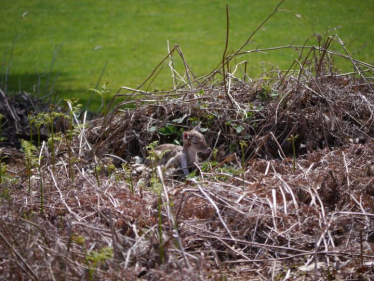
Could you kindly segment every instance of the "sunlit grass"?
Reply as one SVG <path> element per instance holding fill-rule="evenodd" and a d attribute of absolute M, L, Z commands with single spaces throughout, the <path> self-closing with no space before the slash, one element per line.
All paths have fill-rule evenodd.
<path fill-rule="evenodd" d="M 105 1 L 73 1 L 22 0 L 14 1 L 2 1 L 0 29 L 1 81 L 3 85 L 6 69 L 10 66 L 8 77 L 9 89 L 16 91 L 20 89 L 30 92 L 37 92 L 37 76 L 49 73 L 54 54 L 58 53 L 50 76 L 44 75 L 40 81 L 50 80 L 49 88 L 39 89 L 41 96 L 48 94 L 52 89 L 61 97 L 78 97 L 85 102 L 91 94 L 86 90 L 96 86 L 105 64 L 106 68 L 101 83 L 109 82 L 108 86 L 114 94 L 120 86 L 138 87 L 167 53 L 167 42 L 180 45 L 187 61 L 198 76 L 208 73 L 220 62 L 224 48 L 226 25 L 225 5 L 228 1 L 151 1 L 123 1 L 119 0 Z M 246 49 L 265 48 L 292 44 L 300 45 L 315 33 L 338 34 L 347 44 L 348 51 L 354 52 L 374 37 L 374 0 L 352 1 L 321 1 L 308 1 L 286 0 L 280 8 L 290 11 L 277 13 L 256 35 Z M 236 50 L 245 42 L 248 37 L 276 7 L 278 0 L 267 1 L 234 1 L 229 3 L 230 21 L 230 34 L 229 49 Z M 244 56 L 240 58 L 249 62 L 252 77 L 260 72 L 262 61 L 268 69 L 272 65 L 282 68 L 287 68 L 297 56 L 296 51 L 283 49 L 262 54 L 258 53 Z M 161 89 L 171 87 L 172 83 L 169 70 L 163 72 L 152 87 Z M 373 43 L 369 43 L 366 48 L 353 56 L 367 62 L 372 62 L 374 57 Z M 348 64 L 340 66 L 350 71 Z M 14 42 L 14 49 L 11 57 L 10 53 Z M 98 96 L 95 105 L 101 103 Z M 177 63 L 177 68 L 182 69 L 182 65 Z M 315 40 L 310 44 L 316 44 Z"/>

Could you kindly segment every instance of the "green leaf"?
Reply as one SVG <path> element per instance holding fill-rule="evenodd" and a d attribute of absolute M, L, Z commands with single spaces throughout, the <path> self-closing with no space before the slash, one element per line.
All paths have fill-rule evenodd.
<path fill-rule="evenodd" d="M 160 129 L 159 128 L 159 133 L 162 135 L 166 135 L 166 136 L 174 134 L 177 134 L 177 130 L 175 126 L 171 125 L 168 125 L 164 127 Z"/>
<path fill-rule="evenodd" d="M 236 131 L 237 134 L 240 134 L 244 129 L 245 128 L 241 125 L 233 125 L 233 127 Z"/>
<path fill-rule="evenodd" d="M 194 123 L 197 123 L 199 121 L 199 117 L 190 117 L 189 120 Z"/>

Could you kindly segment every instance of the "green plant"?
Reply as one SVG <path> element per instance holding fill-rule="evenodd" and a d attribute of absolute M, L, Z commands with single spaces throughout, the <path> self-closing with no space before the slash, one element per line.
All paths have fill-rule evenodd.
<path fill-rule="evenodd" d="M 249 103 L 248 106 L 248 108 L 243 117 L 243 121 L 250 121 L 255 115 L 256 111 L 261 110 L 262 108 L 258 106 L 256 106 L 252 103 Z"/>
<path fill-rule="evenodd" d="M 88 268 L 88 276 L 89 280 L 94 280 L 93 275 L 96 269 L 100 264 L 101 263 L 113 257 L 113 248 L 109 247 L 104 247 L 102 248 L 98 251 L 93 251 L 87 252 L 86 244 L 86 240 L 85 237 L 75 234 L 77 233 L 72 233 L 69 238 L 67 248 L 70 249 L 70 245 L 72 241 L 81 247 L 82 247 L 82 251 L 84 255 L 84 261 Z"/>
<path fill-rule="evenodd" d="M 54 151 L 55 141 L 54 122 L 55 118 L 64 116 L 63 114 L 55 111 L 56 107 L 54 105 L 50 105 L 48 113 L 42 113 L 44 112 L 39 113 L 36 115 L 29 115 L 28 117 L 30 125 L 30 136 L 31 140 L 29 141 L 32 141 L 32 125 L 34 125 L 37 130 L 38 140 L 38 145 L 40 148 L 40 133 L 41 135 L 40 129 L 42 125 L 46 126 L 47 129 L 49 134 L 48 143 L 51 149 L 51 157 L 52 169 L 54 172 L 55 166 L 55 155 Z"/>
<path fill-rule="evenodd" d="M 8 201 L 11 200 L 11 191 L 9 187 L 4 187 L 4 188 L 0 186 L 0 198 L 4 198 L 3 199 Z"/>
<path fill-rule="evenodd" d="M 264 76 L 262 78 L 263 83 L 261 85 L 262 88 L 260 92 L 259 93 L 259 99 L 265 101 L 269 100 L 274 99 L 279 96 L 279 94 L 276 90 L 272 88 L 271 79 L 270 77 Z M 265 74 L 265 69 L 264 72 Z"/>
<path fill-rule="evenodd" d="M 6 200 L 10 200 L 11 198 L 11 190 L 8 183 L 13 184 L 11 183 L 17 180 L 6 174 L 6 164 L 2 162 L 3 158 L 1 155 L 0 160 L 0 198 L 2 198 Z"/>
<path fill-rule="evenodd" d="M 150 182 L 151 190 L 157 193 L 161 191 L 162 189 L 162 185 L 158 177 L 156 176 L 152 176 L 150 180 Z"/>
<path fill-rule="evenodd" d="M 68 121 L 68 128 L 67 133 L 65 136 L 65 138 L 68 150 L 68 160 L 69 172 L 69 176 L 71 180 L 71 185 L 73 188 L 74 184 L 74 172 L 73 168 L 74 160 L 72 156 L 72 149 L 71 145 L 73 136 L 75 132 L 74 129 L 74 118 L 77 118 L 77 116 L 80 112 L 81 104 L 78 104 L 78 100 L 76 99 L 70 99 L 72 100 L 66 99 L 68 100 L 65 100 L 67 105 L 69 109 L 69 115 L 66 117 Z"/>
<path fill-rule="evenodd" d="M 94 280 L 93 275 L 96 269 L 99 265 L 101 263 L 113 257 L 113 248 L 108 247 L 104 247 L 98 251 L 91 251 L 85 254 L 85 261 L 88 267 L 89 280 Z"/>
<path fill-rule="evenodd" d="M 28 191 L 30 194 L 31 190 L 31 172 L 32 168 L 37 167 L 39 174 L 40 189 L 41 211 L 42 215 L 44 212 L 44 198 L 43 179 L 41 171 L 41 167 L 42 153 L 44 145 L 43 141 L 43 145 L 40 150 L 39 156 L 35 155 L 34 152 L 37 151 L 36 147 L 29 142 L 21 139 L 21 145 L 24 150 L 25 154 L 26 167 L 28 172 L 28 181 L 29 189 Z M 38 118 L 31 119 L 34 121 L 34 124 L 38 124 L 37 126 L 38 130 L 38 135 L 40 132 L 40 127 L 39 125 L 43 124 L 42 119 L 43 121 L 44 115 L 40 114 L 40 116 L 38 113 Z M 40 135 L 38 138 L 40 142 Z"/>
<path fill-rule="evenodd" d="M 202 109 L 206 109 L 209 108 L 210 104 L 206 102 L 198 102 L 198 108 Z"/>
<path fill-rule="evenodd" d="M 240 134 L 244 129 L 244 128 L 241 124 L 237 124 L 231 123 L 233 122 L 229 120 L 225 122 L 225 125 L 230 126 L 234 129 L 237 134 Z"/>
<path fill-rule="evenodd" d="M 213 155 L 213 160 L 211 161 L 206 161 L 201 164 L 201 171 L 206 172 L 208 172 L 212 170 L 212 166 L 213 167 L 219 164 L 216 160 L 217 156 L 218 155 Z M 196 176 L 196 171 L 194 171 L 191 173 L 185 178 L 192 178 Z M 217 149 L 213 149 L 212 155 L 213 154 L 215 154 L 219 151 Z M 216 150 L 217 152 L 215 152 Z"/>
<path fill-rule="evenodd" d="M 95 164 L 95 166 L 94 171 L 98 187 L 99 189 L 100 187 L 100 179 L 99 175 L 102 169 L 102 168 L 99 164 Z"/>
<path fill-rule="evenodd" d="M 234 167 L 230 166 L 229 166 L 225 164 L 221 167 L 216 169 L 217 178 L 222 181 L 226 181 L 230 178 L 224 175 L 219 175 L 222 174 L 227 174 L 232 176 L 236 176 L 240 174 L 241 171 Z"/>
<path fill-rule="evenodd" d="M 189 121 L 192 122 L 193 126 L 195 126 L 199 124 L 200 122 L 200 118 L 197 116 L 193 116 L 189 118 Z"/>
<path fill-rule="evenodd" d="M 212 155 L 213 161 L 217 161 L 217 157 L 218 153 L 219 150 L 216 148 L 214 148 L 212 152 Z"/>
<path fill-rule="evenodd" d="M 112 164 L 111 164 L 107 165 L 107 167 L 108 176 L 109 178 L 116 169 L 116 167 Z"/>
<path fill-rule="evenodd" d="M 99 95 L 101 99 L 101 106 L 103 109 L 102 114 L 105 118 L 106 117 L 107 111 L 107 106 L 106 101 L 109 96 L 110 98 L 111 92 L 108 87 L 109 82 L 106 82 L 99 90 L 97 89 L 91 88 L 86 91 L 90 92 L 90 91 Z"/>
<path fill-rule="evenodd" d="M 152 174 L 152 178 L 155 177 L 156 173 L 156 169 L 158 160 L 160 159 L 156 152 L 155 151 L 155 147 L 159 144 L 157 143 L 159 142 L 155 141 L 151 143 L 146 147 L 149 156 L 147 158 L 149 161 L 151 166 Z"/>
<path fill-rule="evenodd" d="M 166 126 L 158 130 L 158 133 L 165 136 L 177 135 L 181 134 L 180 133 L 177 128 L 176 126 L 169 124 L 166 125 Z"/>
<path fill-rule="evenodd" d="M 0 188 L 1 192 L 0 193 L 0 197 L 6 199 L 6 200 L 10 200 L 11 198 L 11 190 L 8 186 L 18 182 L 18 179 L 9 175 L 6 173 L 7 169 L 6 170 L 7 165 L 1 161 L 4 159 L 3 158 L 0 154 Z"/>
<path fill-rule="evenodd" d="M 130 164 L 126 163 L 123 163 L 122 165 L 122 169 L 124 170 L 126 174 L 126 179 L 128 184 L 129 183 L 130 185 L 130 190 L 133 195 L 134 193 L 134 189 L 133 178 Z"/>
<path fill-rule="evenodd" d="M 159 178 L 157 176 L 157 170 L 156 172 L 157 164 L 158 160 L 161 159 L 162 156 L 157 155 L 155 148 L 158 144 L 158 143 L 159 142 L 155 141 L 151 143 L 146 147 L 148 151 L 149 156 L 146 158 L 150 161 L 152 173 L 150 181 L 151 187 L 153 191 L 157 193 L 158 197 L 158 224 L 159 242 L 159 246 L 160 262 L 163 263 L 165 254 L 164 251 L 163 239 L 162 228 L 162 199 L 161 195 L 162 189 L 162 185 Z"/>
<path fill-rule="evenodd" d="M 38 157 L 33 153 L 38 150 L 36 148 L 32 143 L 25 140 L 21 139 L 21 147 L 23 148 L 25 155 L 25 159 L 28 177 L 28 191 L 30 194 L 31 190 L 31 180 L 32 170 L 36 165 L 38 161 Z"/>
<path fill-rule="evenodd" d="M 189 174 L 185 176 L 185 179 L 192 179 L 196 177 L 197 175 L 197 171 L 195 170 L 189 173 Z M 204 167 L 208 167 L 207 165 L 202 167 L 202 171 L 206 171 L 209 169 L 204 170 Z"/>
<path fill-rule="evenodd" d="M 2 137 L 2 120 L 4 117 L 4 115 L 0 114 L 0 142 L 6 140 L 6 138 L 4 137 Z"/>
<path fill-rule="evenodd" d="M 39 148 L 41 144 L 41 140 L 40 135 L 41 135 L 40 130 L 41 126 L 45 123 L 45 114 L 43 113 L 38 113 L 40 114 L 33 115 L 29 115 L 28 117 L 31 129 L 32 125 L 36 128 L 37 132 L 38 140 L 38 146 Z M 32 128 L 31 131 L 32 133 Z"/>
<path fill-rule="evenodd" d="M 77 235 L 76 233 L 72 233 L 69 238 L 69 241 L 72 241 L 83 248 L 85 251 L 85 244 L 86 242 L 85 237 Z"/>
<path fill-rule="evenodd" d="M 202 117 L 205 117 L 203 118 L 207 120 L 204 123 L 206 127 L 210 127 L 213 126 L 214 122 L 216 118 L 216 116 L 212 114 L 206 114 Z"/>
<path fill-rule="evenodd" d="M 240 144 L 242 157 L 241 156 L 242 160 L 241 158 L 242 162 L 242 167 L 246 166 L 245 165 L 245 161 L 244 148 L 249 146 L 248 145 L 245 141 L 244 141 L 242 140 L 238 143 Z"/>
<path fill-rule="evenodd" d="M 231 154 L 234 150 L 234 153 L 237 149 L 237 144 L 234 142 L 230 142 L 229 146 L 230 152 Z"/>
<path fill-rule="evenodd" d="M 293 154 L 293 172 L 295 172 L 296 168 L 296 153 L 295 140 L 300 136 L 296 135 L 291 135 L 287 140 L 292 142 Z"/>
<path fill-rule="evenodd" d="M 240 125 L 236 124 L 232 124 L 232 125 L 238 135 L 239 134 L 244 130 L 244 127 L 243 126 L 239 124 Z"/>
<path fill-rule="evenodd" d="M 46 116 L 46 121 L 49 126 L 49 135 L 48 144 L 50 144 L 51 151 L 51 155 L 52 169 L 54 172 L 55 168 L 55 156 L 54 149 L 56 137 L 55 138 L 54 125 L 54 120 L 59 117 L 63 117 L 65 116 L 61 113 L 55 111 L 56 107 L 55 105 L 50 105 L 49 110 L 50 108 L 48 116 Z"/>
<path fill-rule="evenodd" d="M 262 100 L 267 100 L 271 92 L 271 89 L 270 78 L 266 76 L 264 76 L 263 78 L 262 76 L 262 81 L 263 81 L 261 85 L 262 89 L 260 90 L 258 95 L 261 101 Z M 263 68 L 263 72 L 265 73 L 266 72 Z"/>

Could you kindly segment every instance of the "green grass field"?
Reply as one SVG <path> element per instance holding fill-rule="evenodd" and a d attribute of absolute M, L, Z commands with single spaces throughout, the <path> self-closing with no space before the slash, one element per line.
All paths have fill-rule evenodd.
<path fill-rule="evenodd" d="M 203 75 L 211 71 L 220 62 L 225 45 L 226 27 L 226 15 L 225 8 L 227 1 L 188 0 L 184 1 L 160 0 L 113 0 L 109 1 L 43 0 L 1 0 L 0 16 L 1 88 L 3 88 L 7 77 L 8 90 L 18 91 L 39 92 L 42 97 L 53 89 L 60 97 L 79 97 L 84 103 L 90 95 L 86 89 L 95 87 L 105 65 L 107 66 L 100 84 L 107 83 L 114 94 L 121 86 L 135 87 L 144 81 L 154 68 L 167 54 L 167 42 L 180 45 L 187 61 L 197 75 Z M 355 58 L 371 63 L 374 61 L 374 43 L 369 41 L 374 40 L 374 0 L 353 1 L 349 0 L 317 0 L 313 1 L 287 0 L 280 7 L 290 12 L 278 12 L 256 35 L 253 42 L 246 46 L 246 50 L 287 45 L 293 42 L 297 45 L 303 44 L 307 38 L 315 33 L 337 34 L 346 42 L 348 50 L 353 53 Z M 229 48 L 236 51 L 248 37 L 277 6 L 278 0 L 259 1 L 248 0 L 229 2 L 230 22 L 230 35 Z M 253 69 L 250 75 L 256 76 L 262 61 L 286 69 L 298 55 L 295 51 L 282 49 L 264 54 L 253 54 L 241 57 L 240 60 L 247 60 Z M 152 87 L 157 88 L 169 88 L 172 84 L 169 70 L 165 69 Z M 38 89 L 38 76 L 42 87 Z M 364 50 L 359 49 L 368 42 Z M 98 96 L 94 104 L 100 103 Z M 182 67 L 180 61 L 177 70 Z M 342 68 L 349 67 L 343 64 Z"/>

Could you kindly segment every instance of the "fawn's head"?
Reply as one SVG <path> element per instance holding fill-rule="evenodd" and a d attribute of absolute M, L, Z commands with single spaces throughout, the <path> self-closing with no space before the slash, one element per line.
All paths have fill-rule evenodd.
<path fill-rule="evenodd" d="M 183 147 L 187 149 L 188 151 L 201 152 L 206 154 L 211 153 L 211 149 L 206 142 L 204 136 L 198 131 L 200 126 L 196 126 L 196 127 L 189 131 L 184 132 L 183 135 Z"/>

